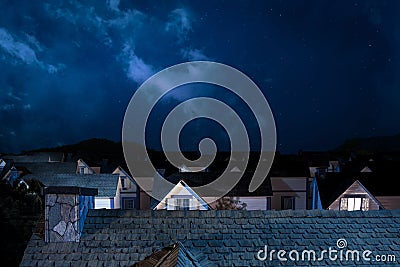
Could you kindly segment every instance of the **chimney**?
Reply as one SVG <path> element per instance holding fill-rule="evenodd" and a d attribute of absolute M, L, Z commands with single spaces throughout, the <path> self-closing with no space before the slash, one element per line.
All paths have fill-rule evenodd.
<path fill-rule="evenodd" d="M 79 242 L 87 213 L 89 209 L 94 209 L 94 196 L 98 194 L 98 190 L 92 188 L 70 187 L 63 186 L 59 187 L 48 187 L 44 188 L 45 200 L 45 242 Z"/>

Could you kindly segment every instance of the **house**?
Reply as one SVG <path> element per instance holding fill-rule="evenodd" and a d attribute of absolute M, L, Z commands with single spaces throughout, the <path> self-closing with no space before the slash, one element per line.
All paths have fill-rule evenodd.
<path fill-rule="evenodd" d="M 77 164 L 75 163 L 32 163 L 30 164 L 25 164 L 29 170 L 33 170 L 34 174 L 30 174 L 23 176 L 23 179 L 28 180 L 34 179 L 40 181 L 45 186 L 69 186 L 90 187 L 98 189 L 98 194 L 95 198 L 95 209 L 139 209 L 140 205 L 139 188 L 131 177 L 119 166 L 112 174 L 76 174 Z"/>
<path fill-rule="evenodd" d="M 209 210 L 210 208 L 208 204 L 199 196 L 181 179 L 175 186 L 157 205 L 153 210 L 163 210 L 161 209 L 170 210 Z"/>
<path fill-rule="evenodd" d="M 11 166 L 7 172 L 5 172 L 4 177 L 3 175 L 2 180 L 6 181 L 10 186 L 13 186 L 15 181 L 18 179 L 19 175 L 19 173 L 16 167 L 15 166 Z"/>
<path fill-rule="evenodd" d="M 309 170 L 306 162 L 296 155 L 280 155 L 278 154 L 275 159 L 269 174 L 271 182 L 272 193 L 273 195 L 271 199 L 271 210 L 285 210 L 289 209 L 294 210 L 301 210 L 309 208 L 308 201 L 309 203 L 309 185 L 311 181 L 309 177 Z"/>
<path fill-rule="evenodd" d="M 270 266 L 307 265 L 328 266 L 332 265 L 349 266 L 360 265 L 364 266 L 375 265 L 380 266 L 382 262 L 375 261 L 377 255 L 385 255 L 386 264 L 396 266 L 400 257 L 399 235 L 400 223 L 400 211 L 379 211 L 357 212 L 318 210 L 310 211 L 255 211 L 233 210 L 183 211 L 148 210 L 144 211 L 90 209 L 91 200 L 96 193 L 90 189 L 71 187 L 73 188 L 49 188 L 45 190 L 46 194 L 44 221 L 39 223 L 26 247 L 20 266 L 253 266 Z M 329 256 L 327 250 L 333 250 Z"/>
<path fill-rule="evenodd" d="M 392 183 L 396 176 L 387 173 L 367 172 L 361 172 L 356 174 L 338 173 L 328 173 L 323 177 L 316 177 L 313 182 L 313 208 L 318 209 L 345 210 L 353 211 L 354 210 L 360 210 L 364 211 L 368 210 L 391 209 L 400 209 L 400 194 L 396 187 L 392 186 L 387 186 Z"/>
<path fill-rule="evenodd" d="M 248 190 L 250 182 L 254 173 L 246 172 L 244 173 L 233 173 L 242 177 L 239 181 L 225 196 L 232 198 L 236 201 L 242 203 L 246 203 L 246 210 L 266 210 L 270 209 L 271 197 L 272 197 L 271 180 L 267 177 L 259 188 L 255 191 L 250 193 Z M 216 197 L 216 193 L 209 190 L 204 191 L 201 195 L 197 193 L 195 187 L 206 185 L 216 180 L 221 174 L 217 172 L 178 172 L 166 178 L 169 182 L 179 185 L 180 181 L 185 181 L 185 185 L 190 186 L 196 194 L 200 195 L 203 200 L 213 209 L 216 207 L 219 197 Z"/>
<path fill-rule="evenodd" d="M 76 173 L 79 174 L 92 174 L 96 173 L 99 174 L 100 172 L 100 167 L 90 167 L 86 162 L 81 159 L 80 158 L 77 162 Z"/>
<path fill-rule="evenodd" d="M 112 174 L 114 175 L 118 175 L 119 177 L 117 188 L 117 193 L 115 199 L 115 208 L 128 209 L 141 209 L 141 191 L 139 187 L 132 177 L 121 167 L 117 167 Z M 145 203 L 144 197 L 142 195 L 142 199 Z"/>

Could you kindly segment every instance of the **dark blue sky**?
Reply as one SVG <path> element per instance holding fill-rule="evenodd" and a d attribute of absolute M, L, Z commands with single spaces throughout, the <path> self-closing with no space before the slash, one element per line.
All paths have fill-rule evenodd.
<path fill-rule="evenodd" d="M 279 151 L 288 152 L 334 148 L 348 138 L 396 134 L 400 131 L 400 1 L 395 1 L 159 1 L 42 1 L 2 0 L 0 4 L 0 123 L 0 150 L 8 152 L 67 144 L 93 137 L 103 137 L 119 141 L 124 113 L 131 97 L 140 84 L 155 72 L 172 65 L 191 60 L 212 60 L 230 65 L 242 71 L 254 80 L 268 99 L 276 120 Z M 181 100 L 204 94 L 208 95 L 216 91 L 205 87 L 193 86 L 184 90 L 167 96 L 159 106 L 160 116 Z M 209 133 L 189 129 L 183 132 L 195 140 Z M 210 132 L 216 134 L 224 146 L 225 133 L 217 133 L 222 129 L 211 125 Z M 225 94 L 217 91 L 215 97 L 224 99 Z M 203 129 L 200 122 L 191 129 Z M 158 138 L 155 129 L 150 140 Z"/>

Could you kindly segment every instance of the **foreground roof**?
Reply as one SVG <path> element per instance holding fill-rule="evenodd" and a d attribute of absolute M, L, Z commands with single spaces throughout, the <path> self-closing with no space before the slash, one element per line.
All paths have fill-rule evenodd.
<path fill-rule="evenodd" d="M 392 211 L 387 210 L 362 212 L 334 211 L 250 211 L 228 210 L 204 211 L 144 211 L 122 210 L 90 210 L 87 216 L 80 243 L 45 243 L 37 234 L 33 235 L 25 251 L 21 266 L 128 266 L 141 261 L 166 247 L 179 242 L 189 251 L 193 261 L 200 266 L 223 266 L 310 265 L 310 262 L 298 261 L 280 262 L 276 258 L 272 261 L 262 261 L 257 259 L 257 253 L 267 245 L 269 250 L 301 251 L 306 250 L 322 251 L 332 247 L 337 249 L 337 241 L 344 238 L 347 243 L 346 249 L 363 251 L 371 249 L 372 255 L 385 254 L 394 254 L 397 260 L 392 266 L 398 266 L 400 258 L 400 210 Z M 312 264 L 323 266 L 330 265 L 353 266 L 357 264 L 368 265 L 382 265 L 375 261 L 363 261 L 356 263 L 352 261 L 331 261 L 326 257 L 321 261 L 313 261 Z"/>

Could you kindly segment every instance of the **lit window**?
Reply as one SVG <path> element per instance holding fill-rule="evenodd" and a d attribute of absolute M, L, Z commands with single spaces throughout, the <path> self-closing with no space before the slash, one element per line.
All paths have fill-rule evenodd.
<path fill-rule="evenodd" d="M 368 198 L 364 196 L 347 196 L 342 198 L 341 197 L 340 206 L 340 210 L 355 211 L 360 210 L 365 211 L 369 210 L 369 198 Z"/>
<path fill-rule="evenodd" d="M 178 197 L 176 196 L 172 196 L 172 198 L 167 199 L 167 210 L 190 210 L 192 198 L 186 197 L 181 197 L 183 196 Z"/>

